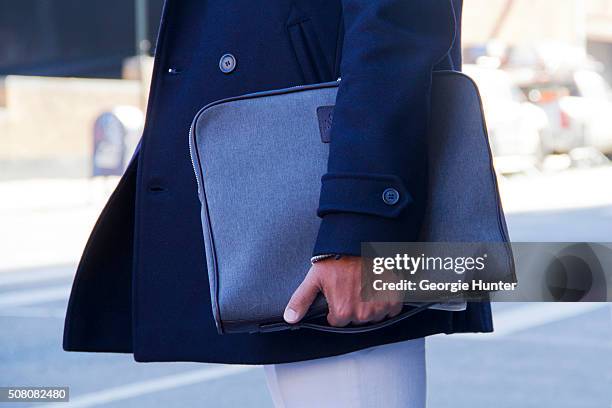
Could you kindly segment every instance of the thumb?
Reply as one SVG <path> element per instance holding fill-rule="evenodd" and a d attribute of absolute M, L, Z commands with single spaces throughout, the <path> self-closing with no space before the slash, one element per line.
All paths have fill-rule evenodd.
<path fill-rule="evenodd" d="M 296 290 L 292 296 L 284 312 L 283 318 L 288 323 L 293 324 L 299 322 L 304 316 L 314 301 L 320 290 L 317 281 L 310 272 Z"/>

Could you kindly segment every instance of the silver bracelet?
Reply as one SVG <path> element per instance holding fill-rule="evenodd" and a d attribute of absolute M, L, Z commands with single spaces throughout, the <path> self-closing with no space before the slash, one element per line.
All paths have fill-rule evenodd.
<path fill-rule="evenodd" d="M 339 254 L 320 254 L 322 255 L 317 255 L 312 257 L 311 260 L 310 260 L 313 265 L 318 262 L 320 261 L 334 257 L 337 260 L 341 258 L 343 256 Z"/>

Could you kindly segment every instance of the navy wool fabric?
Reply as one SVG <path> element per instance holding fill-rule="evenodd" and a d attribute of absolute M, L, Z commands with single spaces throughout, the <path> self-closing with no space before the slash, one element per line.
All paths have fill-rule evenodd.
<path fill-rule="evenodd" d="M 296 361 L 340 354 L 372 346 L 440 333 L 492 331 L 489 304 L 470 304 L 465 312 L 427 311 L 395 326 L 371 333 L 348 335 L 303 331 L 250 335 L 218 335 L 212 318 L 196 184 L 188 150 L 188 129 L 199 108 L 221 98 L 303 84 L 331 81 L 342 75 L 332 131 L 328 176 L 323 178 L 320 211 L 322 220 L 314 253 L 358 253 L 360 241 L 410 241 L 416 239 L 423 216 L 426 179 L 425 140 L 432 69 L 460 69 L 459 26 L 462 0 L 271 0 L 264 3 L 244 0 L 226 1 L 166 0 L 158 42 L 145 129 L 139 149 L 96 224 L 79 264 L 67 313 L 64 336 L 65 350 L 133 353 L 137 361 L 189 361 L 260 364 Z M 380 213 L 380 195 L 368 194 L 381 177 L 393 177 L 414 200 L 399 213 Z M 228 52 L 236 56 L 236 69 L 228 74 L 219 70 L 219 59 Z M 358 208 L 350 198 L 358 196 Z"/>

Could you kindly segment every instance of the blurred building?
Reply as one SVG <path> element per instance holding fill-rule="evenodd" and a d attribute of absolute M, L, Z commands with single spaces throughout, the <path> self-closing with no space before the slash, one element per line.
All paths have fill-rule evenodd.
<path fill-rule="evenodd" d="M 0 1 L 0 75 L 16 74 L 27 75 L 121 78 L 123 59 L 136 54 L 135 0 L 20 0 L 18 1 Z M 156 36 L 163 0 L 147 0 L 148 41 L 153 44 Z"/>
<path fill-rule="evenodd" d="M 587 52 L 598 60 L 602 62 L 604 66 L 604 74 L 609 83 L 612 83 L 612 0 L 590 0 L 587 2 L 586 17 L 586 33 L 587 37 L 586 42 Z"/>
<path fill-rule="evenodd" d="M 94 125 L 101 114 L 113 111 L 120 107 L 144 110 L 152 59 L 133 55 L 154 52 L 147 44 L 154 44 L 164 0 L 20 0 L 16 1 L 0 1 L 0 179 L 36 177 L 82 177 L 91 173 L 94 136 Z"/>
<path fill-rule="evenodd" d="M 155 44 L 163 0 L 3 0 L 0 4 L 0 179 L 35 176 L 84 176 L 90 174 L 96 120 L 102 113 L 114 111 L 117 106 L 137 108 L 144 112 L 152 63 L 143 53 L 154 54 L 154 49 L 142 45 Z M 612 0 L 464 0 L 463 39 L 465 62 L 474 62 L 480 56 L 499 53 L 488 61 L 496 61 L 510 72 L 513 67 L 511 61 L 518 62 L 519 73 L 544 67 L 587 63 L 594 65 L 587 53 L 602 63 L 597 67 L 612 83 Z"/>
<path fill-rule="evenodd" d="M 463 43 L 467 49 L 495 41 L 514 47 L 530 48 L 541 46 L 547 46 L 558 54 L 565 54 L 567 60 L 577 62 L 576 54 L 591 55 L 597 60 L 603 63 L 604 74 L 608 80 L 612 82 L 612 0 L 464 0 Z"/>
<path fill-rule="evenodd" d="M 585 17 L 585 0 L 464 0 L 464 15 L 463 19 L 464 33 L 463 42 L 467 45 L 484 43 L 492 39 L 498 40 L 511 45 L 519 45 L 550 41 L 557 41 L 575 45 L 582 45 L 584 41 Z"/>
<path fill-rule="evenodd" d="M 15 74 L 55 76 L 79 76 L 121 78 L 123 60 L 136 53 L 136 0 L 22 0 L 0 2 L 0 75 Z M 612 0 L 464 0 L 464 45 L 471 46 L 485 43 L 493 39 L 512 46 L 529 45 L 545 43 L 560 43 L 585 50 L 612 68 Z M 163 0 L 144 0 L 148 9 L 146 21 L 148 42 L 154 44 L 158 26 Z M 612 80 L 612 73 L 607 74 Z"/>

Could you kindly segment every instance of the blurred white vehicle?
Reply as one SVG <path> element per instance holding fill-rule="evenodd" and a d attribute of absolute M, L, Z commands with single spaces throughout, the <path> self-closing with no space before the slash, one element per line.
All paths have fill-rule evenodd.
<path fill-rule="evenodd" d="M 543 135 L 543 147 L 546 152 L 566 153 L 577 147 L 593 147 L 605 154 L 612 154 L 612 102 L 610 98 L 610 87 L 600 74 L 592 70 L 576 70 L 564 76 L 563 80 L 550 81 L 531 85 L 524 88 L 530 100 L 536 103 L 546 111 L 550 124 L 549 131 Z"/>
<path fill-rule="evenodd" d="M 512 81 L 510 77 L 506 72 L 493 68 L 483 67 L 475 65 L 465 65 L 463 71 L 476 81 L 481 93 L 490 142 L 497 170 L 503 173 L 508 173 L 524 171 L 538 166 L 542 159 L 541 134 L 548 125 L 548 119 L 546 114 L 542 109 L 527 101 L 523 93 Z"/>

